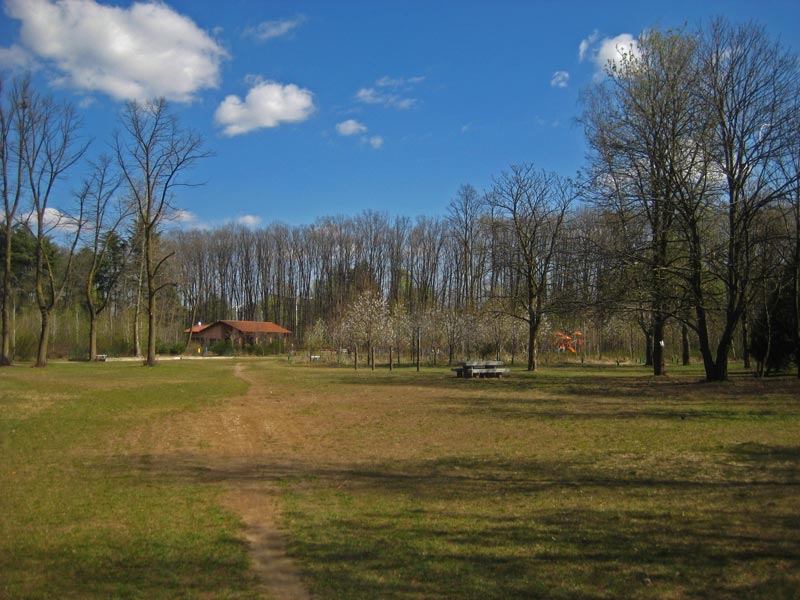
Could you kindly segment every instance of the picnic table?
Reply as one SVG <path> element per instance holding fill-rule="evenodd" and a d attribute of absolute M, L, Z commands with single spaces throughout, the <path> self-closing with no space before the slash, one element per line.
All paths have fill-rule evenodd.
<path fill-rule="evenodd" d="M 503 375 L 509 372 L 509 368 L 503 368 L 504 363 L 501 361 L 468 361 L 457 363 L 457 366 L 450 369 L 456 373 L 457 377 L 463 378 L 467 378 L 480 377 L 478 378 L 493 377 L 499 378 Z"/>

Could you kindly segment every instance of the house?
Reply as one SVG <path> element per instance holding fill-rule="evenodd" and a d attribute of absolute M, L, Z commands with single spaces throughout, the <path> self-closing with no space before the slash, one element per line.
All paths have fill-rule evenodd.
<path fill-rule="evenodd" d="M 192 326 L 192 339 L 199 341 L 204 346 L 209 346 L 221 341 L 229 341 L 235 346 L 267 344 L 271 344 L 275 340 L 284 339 L 292 335 L 291 331 L 271 322 L 224 320 L 220 320 L 210 324 Z M 185 329 L 184 333 L 189 333 L 189 329 Z"/>

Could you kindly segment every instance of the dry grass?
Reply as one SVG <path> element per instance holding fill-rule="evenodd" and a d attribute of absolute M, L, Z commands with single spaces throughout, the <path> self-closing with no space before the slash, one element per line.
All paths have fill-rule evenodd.
<path fill-rule="evenodd" d="M 263 401 L 270 407 L 270 434 L 265 436 L 261 475 L 282 481 L 294 553 L 306 570 L 313 590 L 321 598 L 541 597 L 546 598 L 792 598 L 800 594 L 800 421 L 799 384 L 793 380 L 758 381 L 743 377 L 718 385 L 700 383 L 696 370 L 657 381 L 634 368 L 553 368 L 535 376 L 521 372 L 501 381 L 462 381 L 441 370 L 376 372 L 307 367 L 292 369 L 250 371 L 264 389 Z"/>
<path fill-rule="evenodd" d="M 328 366 L 289 365 L 276 359 L 164 366 L 150 371 L 133 366 L 55 365 L 45 371 L 3 370 L 0 397 L 0 487 L 11 492 L 0 496 L 0 597 L 177 597 L 240 598 L 288 592 L 270 585 L 270 577 L 293 579 L 292 568 L 271 574 L 264 564 L 281 561 L 286 544 L 314 598 L 794 598 L 800 596 L 800 386 L 793 378 L 759 381 L 740 375 L 725 384 L 701 384 L 699 371 L 674 369 L 669 377 L 657 381 L 636 367 L 551 366 L 534 375 L 517 370 L 506 380 L 458 380 L 446 369 L 356 371 Z M 256 569 L 248 573 L 243 538 L 247 538 Z M 249 382 L 249 392 L 232 378 L 237 371 Z"/>

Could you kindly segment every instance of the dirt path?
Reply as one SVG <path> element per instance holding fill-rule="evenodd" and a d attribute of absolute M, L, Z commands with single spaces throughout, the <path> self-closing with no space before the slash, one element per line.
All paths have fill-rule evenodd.
<path fill-rule="evenodd" d="M 287 536 L 278 526 L 279 511 L 276 500 L 276 494 L 268 481 L 264 481 L 257 478 L 247 482 L 241 478 L 231 480 L 228 485 L 230 489 L 224 498 L 224 505 L 240 515 L 245 527 L 244 536 L 250 548 L 253 569 L 261 583 L 261 591 L 268 597 L 277 600 L 303 600 L 311 598 L 302 581 L 299 568 L 287 554 Z M 235 374 L 249 382 L 248 392 L 243 400 L 246 406 L 264 400 L 264 394 L 252 380 L 247 378 L 242 366 L 237 364 Z M 250 430 L 253 426 L 265 433 L 269 432 L 269 422 L 257 415 L 260 411 L 256 411 L 255 422 L 248 424 Z M 240 416 L 239 424 L 244 425 Z M 252 437 L 248 442 L 253 443 Z"/>
<path fill-rule="evenodd" d="M 235 375 L 249 383 L 247 394 L 206 409 L 158 420 L 149 427 L 130 432 L 125 442 L 128 449 L 146 458 L 147 469 L 155 475 L 166 473 L 175 476 L 223 483 L 227 491 L 222 496 L 223 505 L 241 517 L 244 527 L 242 538 L 249 547 L 252 560 L 252 570 L 260 582 L 259 590 L 265 598 L 277 600 L 307 600 L 310 596 L 303 583 L 299 567 L 287 554 L 288 537 L 279 525 L 280 515 L 277 499 L 279 493 L 274 478 L 292 466 L 279 464 L 281 459 L 274 451 L 270 410 L 280 401 L 259 383 L 248 377 L 245 368 L 240 364 L 235 366 Z"/>

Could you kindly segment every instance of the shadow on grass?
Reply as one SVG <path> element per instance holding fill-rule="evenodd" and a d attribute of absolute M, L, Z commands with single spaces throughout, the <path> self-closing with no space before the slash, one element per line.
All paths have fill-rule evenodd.
<path fill-rule="evenodd" d="M 133 470 L 146 486 L 148 478 L 206 483 L 268 481 L 284 490 L 293 554 L 298 557 L 316 595 L 322 598 L 664 598 L 796 598 L 800 592 L 799 447 L 739 444 L 726 449 L 719 464 L 669 464 L 658 467 L 570 460 L 551 461 L 482 459 L 449 457 L 426 461 L 352 465 L 293 462 L 270 464 L 232 460 L 211 464 L 194 455 L 119 457 L 98 467 L 105 477 L 128 477 Z"/>
<path fill-rule="evenodd" d="M 665 377 L 655 377 L 636 367 L 593 366 L 549 367 L 532 373 L 521 370 L 512 370 L 510 376 L 496 379 L 463 379 L 457 377 L 446 368 L 427 368 L 420 372 L 406 369 L 390 372 L 384 368 L 377 371 L 334 369 L 326 370 L 326 376 L 341 385 L 389 387 L 405 386 L 455 390 L 467 393 L 482 391 L 492 394 L 498 393 L 541 394 L 597 399 L 612 398 L 665 401 L 675 398 L 733 400 L 742 399 L 755 400 L 768 394 L 782 395 L 795 400 L 800 393 L 800 379 L 788 377 L 758 379 L 749 374 L 734 374 L 728 382 L 706 382 L 700 373 L 692 369 L 681 371 Z"/>
<path fill-rule="evenodd" d="M 800 404 L 792 401 L 781 402 L 771 401 L 762 403 L 752 398 L 712 403 L 705 399 L 695 399 L 677 398 L 646 402 L 637 405 L 629 401 L 616 401 L 608 399 L 597 401 L 590 398 L 577 399 L 573 398 L 553 397 L 509 398 L 504 396 L 470 397 L 452 395 L 442 399 L 440 410 L 449 413 L 508 419 L 564 419 L 585 420 L 602 419 L 614 421 L 637 420 L 663 420 L 690 423 L 694 420 L 751 420 L 758 418 L 800 416 Z"/>
<path fill-rule="evenodd" d="M 95 535 L 79 544 L 63 545 L 55 539 L 47 551 L 37 548 L 26 548 L 24 540 L 18 544 L 17 551 L 26 553 L 26 561 L 30 564 L 51 566 L 47 572 L 13 572 L 3 569 L 5 582 L 0 588 L 0 597 L 29 597 L 24 593 L 14 594 L 14 580 L 19 579 L 20 583 L 32 577 L 40 580 L 39 589 L 52 591 L 52 595 L 34 597 L 71 598 L 145 598 L 149 599 L 196 598 L 220 598 L 255 599 L 255 585 L 244 561 L 241 541 L 228 537 L 212 540 L 214 551 L 192 554 L 182 543 L 153 541 L 152 537 L 110 542 L 101 535 Z"/>

